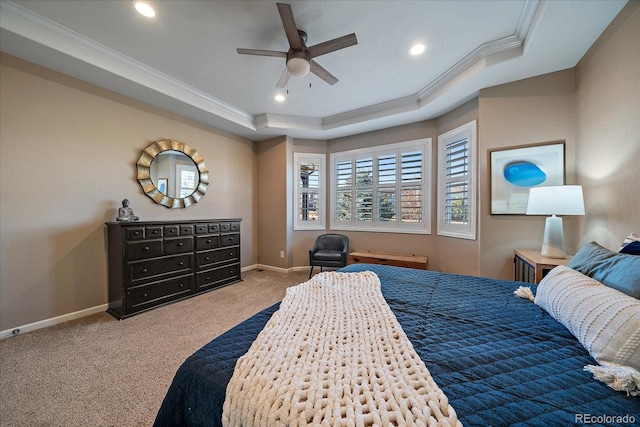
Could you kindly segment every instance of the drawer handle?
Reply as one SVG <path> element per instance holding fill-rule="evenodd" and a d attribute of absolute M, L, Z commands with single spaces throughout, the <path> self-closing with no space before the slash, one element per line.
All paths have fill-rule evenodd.
<path fill-rule="evenodd" d="M 206 281 L 210 280 L 210 276 L 206 276 L 206 279 L 204 280 L 208 280 Z"/>
<path fill-rule="evenodd" d="M 145 298 L 149 296 L 147 295 L 149 294 L 145 293 L 142 295 L 144 299 Z"/>
<path fill-rule="evenodd" d="M 233 252 L 229 252 L 229 256 L 233 256 L 235 254 Z"/>
<path fill-rule="evenodd" d="M 143 249 L 146 251 L 150 250 L 150 247 L 149 246 L 145 246 Z"/>
<path fill-rule="evenodd" d="M 140 232 L 139 231 L 135 231 L 134 234 L 135 236 L 136 234 L 136 236 L 140 234 Z"/>
<path fill-rule="evenodd" d="M 180 247 L 184 246 L 184 244 L 185 243 L 181 242 L 180 243 L 179 242 L 177 246 Z"/>
<path fill-rule="evenodd" d="M 356 262 L 360 262 L 360 259 L 358 258 L 354 258 L 355 263 Z"/>
<path fill-rule="evenodd" d="M 184 284 L 182 283 L 180 283 L 179 286 L 180 288 L 184 288 Z"/>
<path fill-rule="evenodd" d="M 208 256 L 206 257 L 205 258 L 206 261 L 210 260 L 210 257 Z"/>
<path fill-rule="evenodd" d="M 233 241 L 234 238 L 233 237 L 229 237 L 229 240 L 232 241 Z"/>
<path fill-rule="evenodd" d="M 208 243 L 212 243 L 212 239 L 208 239 L 207 242 Z"/>
<path fill-rule="evenodd" d="M 144 268 L 140 271 L 143 273 L 149 272 L 148 271 L 148 269 L 146 268 Z"/>
<path fill-rule="evenodd" d="M 182 261 L 178 263 L 178 266 L 183 266 L 184 265 L 184 261 L 183 263 Z"/>

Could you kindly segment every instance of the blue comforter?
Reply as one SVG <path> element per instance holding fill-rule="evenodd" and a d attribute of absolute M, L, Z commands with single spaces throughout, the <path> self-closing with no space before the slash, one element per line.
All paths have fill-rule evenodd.
<path fill-rule="evenodd" d="M 602 420 L 606 422 L 591 425 L 616 425 L 614 416 L 635 417 L 636 423 L 640 423 L 640 398 L 628 396 L 592 379 L 591 373 L 582 370 L 586 364 L 597 364 L 569 331 L 532 302 L 514 296 L 513 291 L 522 283 L 377 265 L 356 264 L 346 267 L 340 271 L 373 271 L 380 277 L 384 297 L 435 380 L 448 397 L 460 420 L 466 426 L 529 426 L 580 425 L 585 420 Z M 187 359 L 177 372 L 155 420 L 155 426 L 220 426 L 222 409 L 227 384 L 232 375 L 236 360 L 246 352 L 260 331 L 278 307 L 276 303 L 210 342 Z"/>

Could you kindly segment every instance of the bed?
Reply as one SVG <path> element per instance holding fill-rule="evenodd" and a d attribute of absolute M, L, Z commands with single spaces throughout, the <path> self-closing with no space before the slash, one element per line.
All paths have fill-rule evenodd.
<path fill-rule="evenodd" d="M 421 359 L 454 408 L 461 423 L 466 426 L 535 425 L 572 425 L 595 421 L 597 425 L 615 425 L 621 421 L 640 421 L 640 397 L 614 390 L 583 369 L 587 365 L 597 365 L 596 361 L 568 329 L 531 301 L 515 296 L 514 291 L 524 283 L 378 265 L 357 264 L 344 267 L 341 272 L 373 271 L 380 279 L 382 294 Z M 248 349 L 279 305 L 274 304 L 213 340 L 190 356 L 178 370 L 157 415 L 154 426 L 220 426 L 227 385 L 233 373 L 236 362 Z"/>

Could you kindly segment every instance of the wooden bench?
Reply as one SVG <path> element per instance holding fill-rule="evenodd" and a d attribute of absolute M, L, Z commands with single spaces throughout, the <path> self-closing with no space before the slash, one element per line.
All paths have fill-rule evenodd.
<path fill-rule="evenodd" d="M 349 254 L 349 264 L 362 263 L 377 264 L 426 270 L 428 263 L 428 257 L 403 254 L 398 254 L 381 252 L 362 251 L 358 252 L 353 252 Z"/>

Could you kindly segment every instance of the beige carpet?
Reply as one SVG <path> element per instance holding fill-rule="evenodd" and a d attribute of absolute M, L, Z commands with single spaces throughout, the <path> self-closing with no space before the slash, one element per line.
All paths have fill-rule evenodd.
<path fill-rule="evenodd" d="M 244 281 L 121 321 L 102 313 L 9 338 L 0 341 L 0 426 L 150 426 L 178 367 L 189 355 L 214 338 L 257 312 L 282 299 L 287 287 L 307 280 L 308 271 L 288 273 L 253 270 L 243 273 Z"/>

